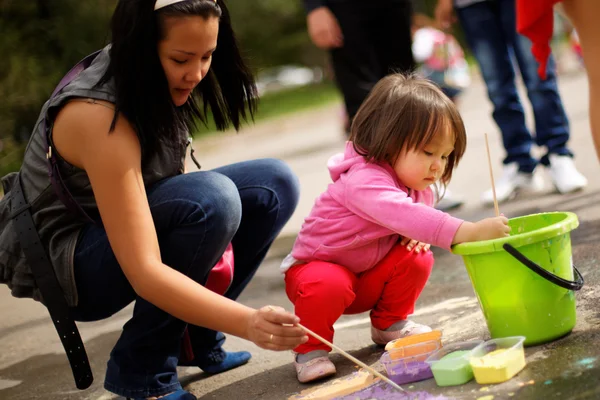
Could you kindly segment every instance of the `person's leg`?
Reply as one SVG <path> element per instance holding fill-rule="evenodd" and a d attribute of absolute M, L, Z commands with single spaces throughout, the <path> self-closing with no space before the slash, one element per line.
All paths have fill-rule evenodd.
<path fill-rule="evenodd" d="M 213 171 L 230 179 L 235 185 L 241 201 L 241 221 L 232 241 L 234 253 L 234 274 L 233 281 L 225 296 L 235 301 L 254 275 L 274 240 L 294 212 L 299 198 L 299 187 L 297 179 L 288 166 L 281 161 L 273 159 L 263 159 L 234 164 L 218 168 Z M 232 368 L 247 360 L 250 355 L 226 353 L 221 347 L 226 337 L 222 333 L 195 326 L 189 326 L 190 339 L 195 358 L 188 365 L 197 365 L 206 372 L 216 373 Z"/>
<path fill-rule="evenodd" d="M 388 0 L 386 1 L 368 2 L 370 11 L 369 16 L 370 17 L 368 33 L 370 39 L 370 43 L 374 48 L 376 52 L 378 60 L 379 70 L 378 74 L 380 79 L 391 73 L 400 72 L 404 73 L 413 71 L 416 66 L 412 51 L 412 41 L 411 28 L 413 13 L 412 1 L 408 0 Z"/>
<path fill-rule="evenodd" d="M 394 339 L 418 333 L 429 332 L 430 328 L 407 320 L 408 316 L 414 312 L 414 306 L 430 275 L 434 262 L 432 251 L 421 252 L 409 251 L 405 245 L 397 244 L 375 267 L 361 274 L 355 287 L 356 299 L 346 310 L 344 314 L 351 314 L 371 310 L 372 332 L 372 340 L 378 344 L 384 344 Z"/>
<path fill-rule="evenodd" d="M 343 34 L 344 42 L 343 47 L 330 50 L 330 55 L 336 81 L 343 95 L 349 122 L 351 122 L 360 106 L 374 85 L 381 77 L 381 68 L 377 54 L 370 40 L 368 29 L 370 10 L 374 7 L 368 2 L 329 2 L 328 6 L 338 21 Z"/>
<path fill-rule="evenodd" d="M 570 137 L 569 124 L 557 86 L 556 65 L 551 54 L 548 61 L 546 79 L 542 80 L 537 72 L 538 64 L 531 51 L 531 42 L 525 36 L 519 35 L 516 31 L 516 17 L 515 2 L 511 0 L 503 0 L 500 2 L 503 25 L 506 36 L 510 39 L 528 94 L 534 113 L 536 129 L 536 141 L 538 145 L 546 147 L 546 153 L 539 162 L 549 168 L 549 174 L 556 189 L 561 193 L 567 193 L 582 189 L 588 184 L 587 180 L 577 169 L 573 160 L 573 155 L 566 145 Z"/>
<path fill-rule="evenodd" d="M 75 250 L 75 276 L 80 303 L 72 312 L 77 320 L 95 320 L 108 317 L 135 299 L 136 301 L 132 318 L 124 325 L 122 333 L 111 353 L 105 380 L 105 388 L 122 396 L 137 397 L 159 396 L 180 389 L 176 369 L 180 348 L 180 342 L 186 324 L 161 310 L 135 294 L 117 262 L 102 226 L 90 226 L 82 234 Z M 238 229 L 241 217 L 241 205 L 237 189 L 230 179 L 221 174 L 210 172 L 197 172 L 162 180 L 148 189 L 148 199 L 157 232 L 163 263 L 185 274 L 200 284 L 204 283 L 210 270 L 215 264 Z"/>
<path fill-rule="evenodd" d="M 285 273 L 286 293 L 294 306 L 295 314 L 299 317 L 302 324 L 331 342 L 334 336 L 334 324 L 355 299 L 354 286 L 357 281 L 356 276 L 345 267 L 324 261 L 313 261 L 306 264 L 298 265 L 291 268 Z M 309 335 L 309 340 L 293 350 L 297 353 L 302 354 L 317 350 L 331 351 L 331 348 Z"/>
<path fill-rule="evenodd" d="M 503 164 L 518 163 L 520 172 L 531 173 L 535 168 L 537 163 L 530 153 L 533 140 L 526 126 L 524 110 L 519 98 L 515 82 L 515 73 L 511 59 L 509 45 L 503 31 L 503 27 L 497 2 L 491 2 L 487 1 L 456 9 L 457 15 L 465 34 L 466 39 L 478 63 L 487 87 L 488 95 L 494 107 L 493 117 L 501 132 L 504 146 L 507 154 Z"/>
<path fill-rule="evenodd" d="M 301 323 L 309 329 L 332 342 L 334 334 L 333 325 L 355 298 L 353 286 L 356 281 L 356 276 L 346 268 L 342 266 L 322 261 L 313 261 L 306 264 L 294 266 L 287 271 L 285 277 L 286 293 L 294 305 L 296 315 L 300 318 Z M 304 383 L 320 379 L 336 373 L 335 365 L 327 358 L 331 348 L 309 335 L 309 341 L 295 348 L 296 356 L 294 362 L 298 380 Z"/>
<path fill-rule="evenodd" d="M 517 33 L 516 28 L 516 12 L 514 0 L 499 0 L 499 4 L 503 33 L 512 47 L 532 106 L 535 119 L 536 135 L 536 141 L 539 146 L 546 146 L 548 154 L 568 155 L 573 156 L 566 145 L 569 138 L 569 124 L 558 89 L 556 78 L 556 65 L 552 56 L 548 59 L 547 74 L 547 79 L 542 80 L 537 73 L 538 64 L 531 52 L 531 42 L 524 36 Z M 541 163 L 545 165 L 549 164 L 547 155 L 542 158 Z"/>
<path fill-rule="evenodd" d="M 592 134 L 594 141 L 597 155 L 600 161 L 600 53 L 600 24 L 598 20 L 600 13 L 600 2 L 593 0 L 563 0 L 564 8 L 576 29 L 579 36 L 587 72 L 589 83 L 589 112 Z"/>

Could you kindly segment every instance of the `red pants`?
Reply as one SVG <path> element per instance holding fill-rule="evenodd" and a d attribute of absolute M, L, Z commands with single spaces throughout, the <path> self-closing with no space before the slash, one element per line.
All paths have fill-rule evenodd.
<path fill-rule="evenodd" d="M 434 260 L 432 251 L 417 253 L 407 250 L 405 246 L 398 244 L 373 268 L 357 275 L 340 265 L 322 261 L 314 261 L 292 267 L 285 274 L 286 292 L 290 300 L 294 303 L 296 315 L 300 318 L 302 324 L 331 342 L 334 335 L 333 325 L 342 314 L 353 314 L 371 311 L 370 315 L 372 324 L 376 329 L 384 330 L 394 323 L 405 319 L 414 312 L 414 306 L 430 275 Z M 302 354 L 315 350 L 332 350 L 309 334 L 309 340 L 293 350 Z"/>

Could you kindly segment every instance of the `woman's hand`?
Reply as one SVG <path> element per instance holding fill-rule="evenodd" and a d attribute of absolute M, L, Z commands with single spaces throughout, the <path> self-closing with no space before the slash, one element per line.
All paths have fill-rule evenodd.
<path fill-rule="evenodd" d="M 404 236 L 400 242 L 401 245 L 406 245 L 407 249 L 410 251 L 414 249 L 415 252 L 418 253 L 422 251 L 425 252 L 429 250 L 430 248 L 430 244 L 425 243 L 421 242 L 405 237 Z"/>
<path fill-rule="evenodd" d="M 285 311 L 282 307 L 266 306 L 254 311 L 248 323 L 246 337 L 258 346 L 264 349 L 277 351 L 290 350 L 307 341 L 308 337 L 303 329 L 296 325 L 300 322 L 299 318 L 293 314 Z"/>

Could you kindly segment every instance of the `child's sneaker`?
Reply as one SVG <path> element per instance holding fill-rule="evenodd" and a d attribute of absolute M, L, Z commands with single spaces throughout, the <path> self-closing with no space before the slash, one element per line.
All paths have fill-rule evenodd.
<path fill-rule="evenodd" d="M 390 327 L 393 330 L 379 330 L 372 326 L 371 327 L 371 337 L 374 343 L 384 346 L 390 341 L 418 334 L 427 333 L 433 330 L 428 326 L 416 323 L 410 320 L 404 320 L 396 323 Z"/>
<path fill-rule="evenodd" d="M 331 361 L 328 356 L 320 356 L 312 359 L 304 363 L 298 363 L 295 359 L 294 364 L 297 374 L 298 382 L 305 383 L 317 380 L 336 374 L 336 367 Z"/>

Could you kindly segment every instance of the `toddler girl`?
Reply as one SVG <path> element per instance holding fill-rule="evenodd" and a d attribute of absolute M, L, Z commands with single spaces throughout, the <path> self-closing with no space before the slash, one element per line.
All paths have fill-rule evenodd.
<path fill-rule="evenodd" d="M 430 274 L 434 260 L 429 244 L 448 249 L 456 243 L 506 237 L 510 230 L 505 217 L 490 218 L 474 223 L 462 221 L 432 207 L 435 195 L 430 186 L 439 180 L 445 185 L 449 182 L 453 171 L 465 151 L 466 137 L 463 122 L 453 102 L 432 83 L 423 78 L 393 74 L 382 79 L 373 89 L 356 114 L 344 153 L 331 158 L 328 165 L 333 182 L 317 200 L 310 214 L 306 219 L 291 252 L 280 266 L 285 273 L 286 293 L 295 306 L 295 312 L 305 326 L 332 342 L 334 333 L 333 325 L 341 315 L 370 311 L 372 341 L 382 346 L 395 339 L 429 331 L 429 327 L 408 320 L 407 316 L 413 313 L 415 304 Z M 329 347 L 311 337 L 308 341 L 294 349 L 296 356 L 295 365 L 299 382 L 307 382 L 334 374 L 337 370 L 328 357 Z"/>

